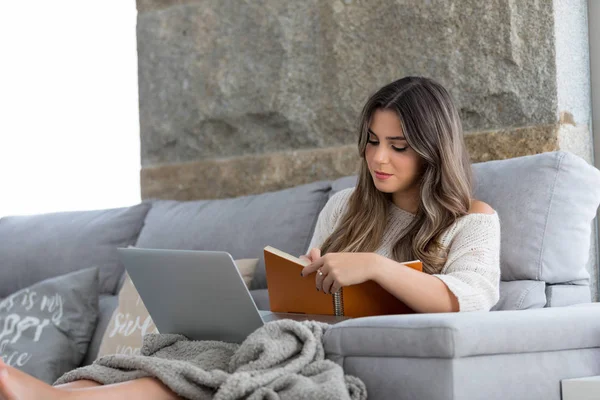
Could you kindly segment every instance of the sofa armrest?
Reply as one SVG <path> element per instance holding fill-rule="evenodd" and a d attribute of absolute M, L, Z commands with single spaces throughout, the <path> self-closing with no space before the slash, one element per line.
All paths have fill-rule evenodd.
<path fill-rule="evenodd" d="M 600 303 L 589 303 L 589 306 L 578 306 L 509 311 L 398 315 L 351 319 L 334 325 L 326 332 L 324 343 L 326 354 L 332 359 L 355 356 L 384 357 L 457 358 L 479 355 L 515 353 L 592 348 L 600 347 Z"/>

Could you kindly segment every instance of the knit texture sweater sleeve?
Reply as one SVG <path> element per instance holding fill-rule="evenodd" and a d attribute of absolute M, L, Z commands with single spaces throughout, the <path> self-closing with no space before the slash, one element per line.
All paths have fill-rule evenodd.
<path fill-rule="evenodd" d="M 354 189 L 355 188 L 347 188 L 336 193 L 331 197 L 321 211 L 318 217 L 313 235 L 307 250 L 306 255 L 313 248 L 320 248 L 326 239 L 334 232 L 344 213 L 349 199 Z"/>
<path fill-rule="evenodd" d="M 447 261 L 440 274 L 433 275 L 442 280 L 453 294 L 457 297 L 459 305 L 459 311 L 488 311 L 496 304 L 499 299 L 500 269 L 500 222 L 497 213 L 489 214 L 477 214 L 468 214 L 461 218 L 447 230 L 442 240 L 442 244 L 450 243 Z"/>

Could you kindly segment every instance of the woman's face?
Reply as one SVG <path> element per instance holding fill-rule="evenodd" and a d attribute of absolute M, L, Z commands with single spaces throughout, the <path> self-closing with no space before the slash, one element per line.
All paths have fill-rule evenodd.
<path fill-rule="evenodd" d="M 421 168 L 421 158 L 408 144 L 404 137 L 399 119 L 394 111 L 380 109 L 375 112 L 371 124 L 365 154 L 367 164 L 375 185 L 378 190 L 385 193 L 406 194 L 414 192 L 418 187 L 418 178 Z M 378 174 L 379 171 L 385 175 Z"/>

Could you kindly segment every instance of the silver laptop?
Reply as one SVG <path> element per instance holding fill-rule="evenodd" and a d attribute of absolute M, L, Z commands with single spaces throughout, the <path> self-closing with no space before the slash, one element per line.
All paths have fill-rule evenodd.
<path fill-rule="evenodd" d="M 283 318 L 298 320 L 317 320 L 329 323 L 335 323 L 345 319 L 341 317 L 275 313 L 258 309 L 231 255 L 226 252 L 214 251 L 172 250 L 133 248 L 117 248 L 118 255 L 160 333 L 174 333 L 181 334 L 193 340 L 215 340 L 236 343 L 241 343 L 252 332 L 267 322 Z"/>

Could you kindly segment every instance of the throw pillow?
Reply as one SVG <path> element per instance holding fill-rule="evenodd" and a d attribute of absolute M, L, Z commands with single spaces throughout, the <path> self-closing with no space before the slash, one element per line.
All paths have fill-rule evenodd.
<path fill-rule="evenodd" d="M 96 325 L 98 309 L 99 275 L 98 268 L 94 267 L 45 280 L 23 289 L 0 301 L 0 356 L 5 363 L 25 372 L 47 383 L 51 384 L 63 374 L 79 366 L 85 355 Z"/>
<path fill-rule="evenodd" d="M 159 333 L 156 328 L 133 283 L 128 275 L 126 275 L 125 281 L 119 293 L 119 303 L 112 317 L 104 336 L 98 353 L 98 357 L 114 354 L 139 355 L 144 335 L 150 333 Z M 253 278 L 259 259 L 240 259 L 235 262 L 246 285 L 249 288 Z"/>

